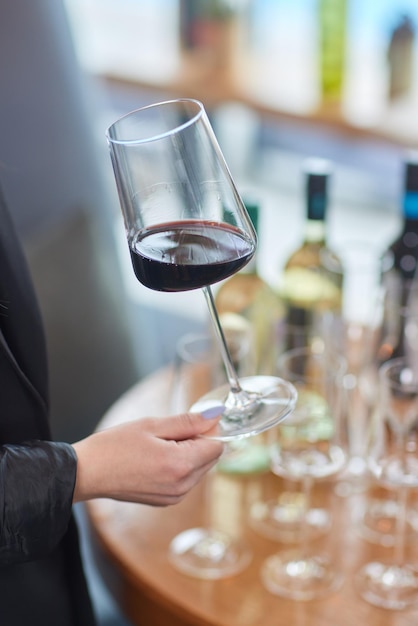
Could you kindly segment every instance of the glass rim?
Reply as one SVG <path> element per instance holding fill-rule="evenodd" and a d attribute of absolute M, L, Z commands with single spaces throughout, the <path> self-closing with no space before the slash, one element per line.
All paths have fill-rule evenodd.
<path fill-rule="evenodd" d="M 205 114 L 205 108 L 202 102 L 196 99 L 190 98 L 176 98 L 174 99 L 157 102 L 132 110 L 120 117 L 107 127 L 105 134 L 107 139 L 111 144 L 124 145 L 138 145 L 162 139 L 174 134 L 193 124 Z M 151 134 L 147 137 L 142 139 L 118 139 L 111 136 L 112 129 L 127 119 L 141 112 L 160 107 L 180 103 L 190 103 L 196 105 L 198 110 L 191 118 L 162 133 L 155 134 Z"/>

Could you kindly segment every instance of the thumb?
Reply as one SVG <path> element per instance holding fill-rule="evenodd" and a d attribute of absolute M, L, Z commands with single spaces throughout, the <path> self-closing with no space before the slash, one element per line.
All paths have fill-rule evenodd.
<path fill-rule="evenodd" d="M 215 427 L 225 409 L 224 405 L 218 405 L 205 410 L 200 413 L 186 413 L 171 417 L 164 420 L 164 426 L 159 435 L 166 439 L 178 441 L 193 438 L 210 430 Z"/>

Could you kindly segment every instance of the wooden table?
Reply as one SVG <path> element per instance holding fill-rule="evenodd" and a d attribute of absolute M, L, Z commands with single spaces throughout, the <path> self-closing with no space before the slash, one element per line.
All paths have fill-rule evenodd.
<path fill-rule="evenodd" d="M 278 478 L 267 472 L 246 477 L 216 472 L 213 484 L 215 492 L 212 513 L 228 532 L 245 540 L 252 548 L 253 556 L 250 566 L 243 572 L 226 579 L 214 581 L 196 579 L 176 571 L 167 559 L 168 546 L 175 535 L 187 528 L 204 524 L 204 480 L 180 504 L 166 508 L 156 508 L 107 500 L 98 500 L 88 503 L 88 513 L 92 528 L 92 540 L 98 565 L 117 603 L 133 624 L 140 626 L 414 626 L 418 623 L 418 608 L 397 613 L 373 607 L 360 598 L 353 584 L 354 573 L 366 562 L 375 558 L 392 558 L 392 549 L 379 547 L 360 538 L 356 519 L 364 503 L 364 495 L 358 494 L 343 498 L 335 495 L 332 483 L 325 483 L 317 488 L 315 498 L 326 501 L 332 514 L 333 524 L 329 533 L 316 541 L 316 548 L 330 551 L 345 574 L 345 582 L 341 589 L 325 599 L 303 602 L 297 602 L 280 598 L 267 591 L 261 582 L 260 569 L 265 558 L 287 546 L 261 536 L 249 525 L 249 507 L 255 502 L 281 489 Z M 100 424 L 101 428 L 146 415 L 163 415 L 169 412 L 172 393 L 172 377 L 169 368 L 157 372 L 134 387 L 112 406 Z M 418 563 L 418 537 L 409 541 L 407 550 L 411 559 Z"/>

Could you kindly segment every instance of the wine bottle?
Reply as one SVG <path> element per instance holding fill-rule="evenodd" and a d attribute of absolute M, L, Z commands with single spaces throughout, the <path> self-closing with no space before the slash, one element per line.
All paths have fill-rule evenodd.
<path fill-rule="evenodd" d="M 386 298 L 384 336 L 379 356 L 381 362 L 404 355 L 405 351 L 406 330 L 405 325 L 410 316 L 411 309 L 415 318 L 417 312 L 412 310 L 416 305 L 418 297 L 418 152 L 412 152 L 405 161 L 401 204 L 403 221 L 401 233 L 390 246 L 388 251 L 392 256 L 392 269 L 385 278 Z"/>
<path fill-rule="evenodd" d="M 343 267 L 339 257 L 328 247 L 326 235 L 326 214 L 328 199 L 328 184 L 331 170 L 329 161 L 321 159 L 309 159 L 305 164 L 305 183 L 306 217 L 304 237 L 302 245 L 290 255 L 282 271 L 279 286 L 279 293 L 286 306 L 286 335 L 283 339 L 282 350 L 308 344 L 319 318 L 327 311 L 340 312 L 342 304 Z"/>
<path fill-rule="evenodd" d="M 276 337 L 276 330 L 284 318 L 285 310 L 278 295 L 268 283 L 260 276 L 257 265 L 257 258 L 255 254 L 250 262 L 240 271 L 222 283 L 214 298 L 219 316 L 231 313 L 244 317 L 250 324 L 253 335 L 253 343 L 254 369 L 252 373 L 270 375 L 275 372 L 276 348 L 277 344 Z M 246 207 L 255 229 L 259 236 L 259 204 L 247 201 Z"/>
<path fill-rule="evenodd" d="M 410 158 L 406 160 L 404 168 L 404 175 L 402 205 L 403 221 L 402 232 L 392 244 L 389 249 L 393 256 L 393 263 L 398 285 L 398 295 L 402 306 L 406 305 L 411 284 L 417 272 L 418 258 L 418 153 L 412 153 Z"/>

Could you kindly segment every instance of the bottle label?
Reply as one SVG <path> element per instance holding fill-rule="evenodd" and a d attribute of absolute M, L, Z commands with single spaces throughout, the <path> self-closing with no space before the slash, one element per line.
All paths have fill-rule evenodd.
<path fill-rule="evenodd" d="M 418 192 L 407 192 L 404 197 L 403 211 L 406 218 L 414 219 L 418 219 Z"/>

